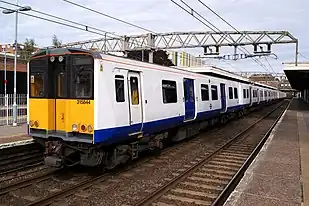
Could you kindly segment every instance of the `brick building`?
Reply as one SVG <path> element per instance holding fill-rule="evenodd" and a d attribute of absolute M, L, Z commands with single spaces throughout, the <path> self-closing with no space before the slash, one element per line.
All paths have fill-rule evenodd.
<path fill-rule="evenodd" d="M 17 84 L 17 94 L 26 94 L 27 92 L 27 61 L 18 59 L 17 64 L 17 75 L 16 77 L 17 81 L 16 86 Z M 7 93 L 9 94 L 13 94 L 14 92 L 14 55 L 13 55 L 7 52 L 6 57 L 7 81 Z M 0 53 L 0 94 L 4 94 L 4 60 L 5 54 L 1 52 Z"/>

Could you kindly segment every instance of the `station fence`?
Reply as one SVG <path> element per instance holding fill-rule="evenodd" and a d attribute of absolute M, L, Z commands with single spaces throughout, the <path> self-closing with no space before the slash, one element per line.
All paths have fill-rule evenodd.
<path fill-rule="evenodd" d="M 13 98 L 14 94 L 8 94 L 5 96 L 4 94 L 0 94 L 0 126 L 7 125 L 12 125 L 13 123 Z M 17 94 L 16 98 L 17 108 L 17 124 L 23 124 L 27 122 L 27 94 Z"/>

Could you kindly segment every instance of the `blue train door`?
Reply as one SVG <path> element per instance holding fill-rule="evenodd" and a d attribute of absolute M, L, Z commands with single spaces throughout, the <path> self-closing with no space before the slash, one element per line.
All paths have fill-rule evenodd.
<path fill-rule="evenodd" d="M 188 79 L 184 78 L 184 87 L 185 105 L 185 120 L 190 120 L 194 119 L 195 115 L 195 105 L 194 84 L 194 80 L 190 79 Z"/>
<path fill-rule="evenodd" d="M 226 95 L 225 84 L 221 83 L 220 84 L 221 100 L 221 112 L 225 112 L 227 107 L 226 102 Z"/>

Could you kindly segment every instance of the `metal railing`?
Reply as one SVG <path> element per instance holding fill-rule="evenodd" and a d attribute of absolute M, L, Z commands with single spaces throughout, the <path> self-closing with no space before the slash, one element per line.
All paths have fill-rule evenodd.
<path fill-rule="evenodd" d="M 13 124 L 13 94 L 8 94 L 5 96 L 4 94 L 0 94 L 0 126 L 3 125 L 9 125 Z M 27 94 L 17 94 L 16 98 L 17 106 L 17 124 L 22 124 L 27 122 Z"/>

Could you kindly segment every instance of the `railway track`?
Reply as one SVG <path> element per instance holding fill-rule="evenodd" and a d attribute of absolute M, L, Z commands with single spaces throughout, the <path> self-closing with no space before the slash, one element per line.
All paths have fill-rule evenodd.
<path fill-rule="evenodd" d="M 5 202 L 10 205 L 12 204 L 25 205 L 46 205 L 51 204 L 60 198 L 63 198 L 69 195 L 73 194 L 77 191 L 87 187 L 89 187 L 96 183 L 104 182 L 110 178 L 126 171 L 132 170 L 132 169 L 141 165 L 155 158 L 150 156 L 137 161 L 133 162 L 127 166 L 121 167 L 113 171 L 109 172 L 101 171 L 88 174 L 84 173 L 72 173 L 72 176 L 66 174 L 76 170 L 76 168 L 71 168 L 50 170 L 39 175 L 19 181 L 0 187 L 0 202 Z M 180 145 L 176 145 L 169 147 L 162 151 L 162 154 L 169 151 L 177 150 L 182 143 Z M 28 191 L 33 191 L 38 195 L 32 196 Z M 24 194 L 22 190 L 27 190 Z M 88 168 L 82 168 L 83 170 Z"/>
<path fill-rule="evenodd" d="M 8 148 L 5 148 L 0 150 L 0 176 L 7 175 L 5 174 L 21 171 L 30 168 L 38 166 L 43 164 L 43 157 L 42 152 L 43 154 L 41 147 L 34 143 L 33 143 L 25 145 L 12 147 Z"/>
<path fill-rule="evenodd" d="M 71 195 L 95 186 L 100 187 L 108 184 L 110 180 L 128 171 L 131 171 L 151 160 L 157 158 L 148 157 L 135 161 L 134 163 L 124 167 L 125 168 L 120 168 L 112 172 L 101 172 L 94 175 L 90 175 L 86 173 L 73 174 L 71 177 L 66 177 L 66 172 L 62 170 L 47 173 L 5 186 L 5 187 L 0 188 L 0 202 L 10 205 L 47 205 L 52 204 Z M 198 140 L 194 139 L 187 141 L 168 148 L 162 152 L 161 158 L 166 153 L 175 153 L 181 149 L 183 144 L 188 145 L 188 142 L 192 142 L 190 147 L 194 147 L 195 144 L 200 144 Z M 216 132 L 219 129 L 215 128 L 212 132 Z"/>
<path fill-rule="evenodd" d="M 257 121 L 246 129 L 235 136 L 229 141 L 211 153 L 202 158 L 202 156 L 190 165 L 185 165 L 183 172 L 175 173 L 175 177 L 158 189 L 135 204 L 136 206 L 153 205 L 222 205 L 226 199 L 240 180 L 248 166 L 253 160 L 282 114 L 288 103 L 284 103 Z"/>

